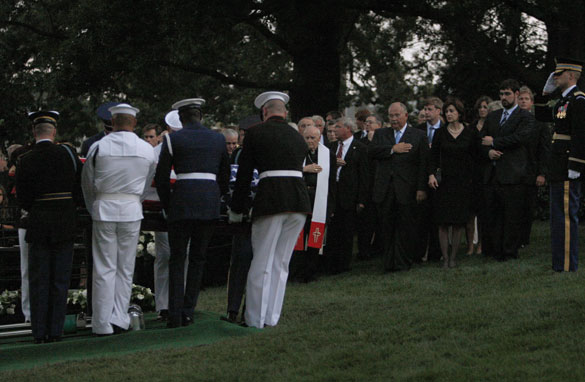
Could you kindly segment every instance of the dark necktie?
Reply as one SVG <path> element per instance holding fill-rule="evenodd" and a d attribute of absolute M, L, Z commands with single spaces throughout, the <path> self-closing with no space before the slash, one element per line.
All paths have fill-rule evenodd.
<path fill-rule="evenodd" d="M 336 157 L 338 158 L 342 158 L 343 144 L 344 143 L 340 141 L 339 144 L 339 146 Z"/>
<path fill-rule="evenodd" d="M 507 120 L 509 116 L 509 115 L 508 111 L 504 111 L 503 114 L 503 116 L 500 122 L 500 126 L 502 126 Z"/>

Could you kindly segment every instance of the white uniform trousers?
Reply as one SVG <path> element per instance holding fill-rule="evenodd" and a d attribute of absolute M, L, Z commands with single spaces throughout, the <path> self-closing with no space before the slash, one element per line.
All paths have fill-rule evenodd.
<path fill-rule="evenodd" d="M 124 329 L 128 329 L 130 321 L 128 314 L 128 309 L 131 296 L 132 284 L 141 221 L 127 222 L 115 222 L 93 221 L 92 247 L 93 251 L 93 281 L 92 304 L 93 309 L 92 324 L 93 332 L 97 334 L 108 334 L 113 333 L 112 324 Z"/>
<path fill-rule="evenodd" d="M 273 326 L 278 323 L 283 303 L 288 273 L 288 266 L 298 237 L 305 223 L 306 215 L 299 213 L 283 213 L 256 218 L 252 224 L 252 239 L 253 257 L 248 275 L 246 290 L 246 304 L 245 319 L 248 326 L 263 328 L 265 324 Z"/>
<path fill-rule="evenodd" d="M 167 232 L 155 232 L 155 240 L 156 256 L 154 262 L 154 279 L 155 301 L 156 311 L 168 310 L 169 284 L 169 267 L 170 249 Z M 186 256 L 185 263 L 185 284 L 188 270 L 188 256 Z"/>
<path fill-rule="evenodd" d="M 30 322 L 31 318 L 30 308 L 29 281 L 28 256 L 29 249 L 29 245 L 25 239 L 26 233 L 26 229 L 19 228 L 18 233 L 20 253 L 21 281 L 21 299 L 22 311 L 26 321 Z"/>

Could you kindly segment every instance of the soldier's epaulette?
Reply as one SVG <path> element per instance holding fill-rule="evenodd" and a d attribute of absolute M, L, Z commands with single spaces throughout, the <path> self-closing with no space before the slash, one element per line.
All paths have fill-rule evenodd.
<path fill-rule="evenodd" d="M 20 162 L 24 159 L 24 158 L 33 152 L 32 150 L 28 150 L 18 156 L 16 160 L 18 164 Z"/>
<path fill-rule="evenodd" d="M 574 93 L 575 98 L 579 98 L 580 97 L 585 98 L 585 93 L 582 91 L 578 91 Z"/>
<path fill-rule="evenodd" d="M 18 159 L 23 158 L 32 153 L 34 151 L 30 150 L 28 150 L 18 156 Z"/>

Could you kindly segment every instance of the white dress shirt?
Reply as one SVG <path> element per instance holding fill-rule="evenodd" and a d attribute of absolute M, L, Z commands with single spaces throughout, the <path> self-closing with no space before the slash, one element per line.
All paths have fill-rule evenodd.
<path fill-rule="evenodd" d="M 353 141 L 354 138 L 352 134 L 350 137 L 343 141 L 342 152 L 342 159 L 345 160 L 346 155 L 349 149 L 349 147 Z M 344 167 L 339 165 L 337 169 L 336 180 L 339 181 L 339 177 L 341 170 Z"/>
<path fill-rule="evenodd" d="M 88 153 L 82 174 L 82 186 L 87 210 L 95 221 L 126 222 L 137 221 L 143 218 L 141 201 L 146 187 L 150 186 L 156 167 L 156 162 L 153 147 L 132 132 L 120 131 L 111 133 L 92 145 Z"/>
<path fill-rule="evenodd" d="M 149 201 L 160 201 L 156 187 L 152 186 L 152 182 L 148 182 L 146 188 L 143 199 Z M 155 162 L 158 163 L 162 147 L 162 144 L 158 144 L 157 146 L 153 148 L 155 158 Z M 176 174 L 174 170 L 175 169 L 171 169 L 170 177 L 171 181 L 176 180 Z"/>

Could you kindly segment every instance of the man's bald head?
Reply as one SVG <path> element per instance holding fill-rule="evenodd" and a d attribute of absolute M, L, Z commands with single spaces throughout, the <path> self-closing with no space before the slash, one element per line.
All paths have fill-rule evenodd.
<path fill-rule="evenodd" d="M 408 110 L 404 103 L 396 102 L 391 104 L 388 110 L 388 115 L 391 127 L 395 130 L 399 130 L 403 128 L 406 124 L 408 119 Z"/>
<path fill-rule="evenodd" d="M 263 119 L 265 120 L 273 116 L 278 116 L 286 118 L 287 114 L 285 103 L 282 100 L 273 99 L 265 103 L 262 108 L 263 115 Z"/>

